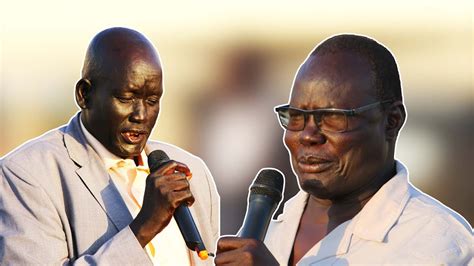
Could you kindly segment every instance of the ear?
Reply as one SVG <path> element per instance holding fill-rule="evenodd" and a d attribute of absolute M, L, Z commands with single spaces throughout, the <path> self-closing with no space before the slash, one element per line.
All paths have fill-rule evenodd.
<path fill-rule="evenodd" d="M 396 101 L 392 103 L 389 106 L 386 111 L 387 112 L 386 123 L 386 132 L 387 140 L 396 140 L 398 133 L 401 129 L 405 121 L 406 117 L 406 113 L 405 108 L 402 101 Z"/>
<path fill-rule="evenodd" d="M 78 81 L 76 85 L 75 94 L 76 102 L 81 109 L 87 109 L 90 105 L 90 98 L 92 89 L 92 85 L 90 81 L 87 79 L 83 78 Z"/>

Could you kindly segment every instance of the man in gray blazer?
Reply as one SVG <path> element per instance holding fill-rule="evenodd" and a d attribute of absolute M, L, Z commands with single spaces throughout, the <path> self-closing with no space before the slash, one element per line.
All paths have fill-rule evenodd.
<path fill-rule="evenodd" d="M 159 113 L 162 93 L 162 70 L 158 54 L 152 44 L 141 34 L 133 30 L 122 28 L 112 28 L 99 33 L 92 41 L 87 52 L 81 78 L 76 86 L 76 101 L 81 110 L 66 124 L 24 144 L 0 160 L 0 265 L 51 264 L 149 265 L 153 264 L 186 265 L 212 264 L 212 259 L 200 260 L 195 253 L 187 249 L 173 218 L 174 211 L 180 204 L 187 204 L 208 250 L 214 250 L 219 233 L 219 199 L 213 179 L 204 163 L 198 158 L 174 146 L 160 142 L 148 140 Z M 164 150 L 172 160 L 150 173 L 146 158 L 152 150 Z"/>

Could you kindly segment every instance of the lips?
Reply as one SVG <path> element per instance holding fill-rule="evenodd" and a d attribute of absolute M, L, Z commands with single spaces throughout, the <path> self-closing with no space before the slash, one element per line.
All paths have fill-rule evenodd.
<path fill-rule="evenodd" d="M 137 144 L 142 142 L 147 139 L 146 138 L 148 134 L 146 131 L 142 130 L 141 130 L 128 129 L 121 132 L 121 136 L 122 136 L 126 143 L 131 144 Z"/>
<path fill-rule="evenodd" d="M 331 167 L 332 161 L 326 158 L 320 156 L 310 155 L 305 155 L 297 158 L 297 163 L 298 167 L 302 173 L 319 173 L 324 171 Z"/>

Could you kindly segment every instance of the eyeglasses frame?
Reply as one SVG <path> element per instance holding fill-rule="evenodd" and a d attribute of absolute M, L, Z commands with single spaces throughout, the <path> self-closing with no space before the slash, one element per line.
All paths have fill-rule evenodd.
<path fill-rule="evenodd" d="M 277 114 L 280 124 L 284 129 L 292 131 L 303 131 L 306 126 L 307 120 L 309 115 L 313 115 L 313 117 L 318 124 L 320 123 L 321 115 L 316 115 L 319 113 L 343 113 L 347 117 L 349 117 L 357 115 L 381 105 L 388 103 L 393 102 L 393 100 L 383 100 L 356 108 L 350 109 L 329 108 L 325 108 L 310 110 L 305 110 L 289 106 L 290 104 L 279 105 L 274 108 L 274 112 Z M 304 117 L 304 127 L 300 130 L 291 130 L 286 127 L 288 126 L 283 125 L 281 120 L 280 111 L 285 109 L 298 111 L 303 113 Z M 328 131 L 331 132 L 346 132 L 348 125 L 346 125 L 345 130 L 341 131 Z"/>

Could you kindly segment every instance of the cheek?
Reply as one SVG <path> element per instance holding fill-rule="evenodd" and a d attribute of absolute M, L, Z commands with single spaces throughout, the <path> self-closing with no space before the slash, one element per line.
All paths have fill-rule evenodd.
<path fill-rule="evenodd" d="M 287 148 L 290 154 L 290 159 L 292 162 L 293 165 L 295 162 L 296 155 L 298 150 L 299 143 L 298 138 L 298 133 L 296 132 L 289 131 L 285 131 L 283 140 L 284 140 L 285 145 Z"/>
<path fill-rule="evenodd" d="M 120 134 L 121 130 L 122 130 L 126 120 L 128 119 L 128 113 L 130 108 L 126 106 L 115 103 L 113 99 L 108 105 L 104 105 L 102 116 L 105 119 L 102 124 L 105 131 L 107 131 L 108 138 L 116 145 L 120 145 L 122 141 Z"/>
<path fill-rule="evenodd" d="M 133 111 L 133 107 L 132 104 L 126 103 L 121 103 L 118 99 L 112 98 L 108 106 L 109 112 L 112 115 L 116 117 L 120 117 L 125 116 Z"/>
<path fill-rule="evenodd" d="M 147 109 L 147 114 L 146 125 L 150 131 L 152 130 L 155 125 L 158 118 L 159 112 L 160 112 L 160 108 L 152 108 L 154 107 Z"/>
<path fill-rule="evenodd" d="M 115 121 L 116 124 L 119 124 L 123 122 L 123 120 L 126 120 L 133 110 L 131 106 L 132 105 L 117 103 L 116 101 L 112 100 L 112 102 L 109 106 L 108 111 L 107 109 L 108 115 L 111 119 L 112 117 L 111 121 Z"/>
<path fill-rule="evenodd" d="M 338 166 L 337 170 L 338 176 L 347 176 L 347 174 L 351 169 L 354 162 L 353 158 L 355 153 L 357 153 L 357 145 L 353 145 L 359 141 L 352 136 L 344 134 L 339 134 L 329 137 L 328 135 L 327 140 L 328 146 L 332 154 L 337 158 L 338 162 Z"/>
<path fill-rule="evenodd" d="M 293 155 L 295 155 L 297 151 L 299 143 L 298 138 L 298 133 L 296 132 L 289 131 L 285 131 L 284 136 L 284 142 L 286 146 L 292 155 L 292 157 L 294 157 Z"/>
<path fill-rule="evenodd" d="M 339 169 L 340 175 L 345 177 L 354 176 L 366 175 L 368 174 L 363 170 L 373 168 L 367 165 L 368 162 L 376 162 L 382 160 L 383 154 L 380 148 L 384 145 L 380 143 L 380 139 L 376 136 L 362 133 L 358 134 L 353 134 L 346 136 L 341 136 L 338 140 L 338 145 L 336 146 L 339 159 Z"/>
<path fill-rule="evenodd" d="M 150 116 L 149 114 L 150 119 L 153 123 L 153 125 L 156 121 L 158 117 L 160 111 L 160 107 L 156 107 L 158 108 L 151 108 L 150 111 Z"/>

